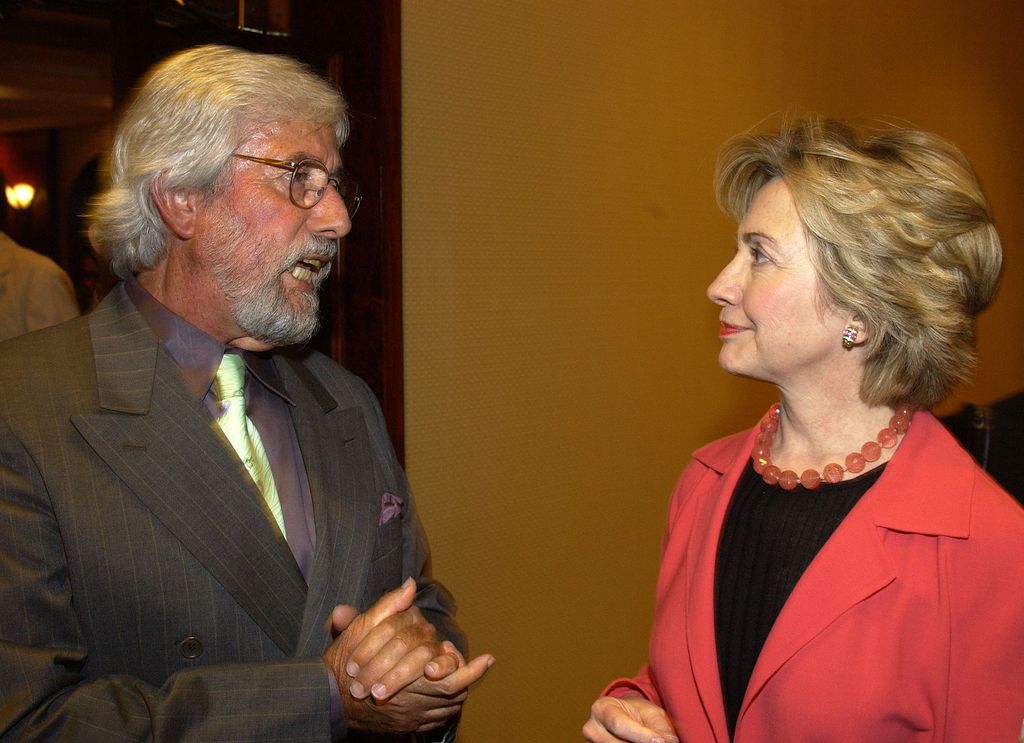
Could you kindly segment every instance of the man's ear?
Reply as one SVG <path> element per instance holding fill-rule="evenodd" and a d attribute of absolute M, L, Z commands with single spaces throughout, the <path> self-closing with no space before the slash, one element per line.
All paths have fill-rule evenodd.
<path fill-rule="evenodd" d="M 171 232 L 182 240 L 187 240 L 192 238 L 194 234 L 198 203 L 199 199 L 195 192 L 178 189 L 167 189 L 163 187 L 163 180 L 161 175 L 153 184 L 151 188 L 151 196 L 160 214 L 162 220 Z"/>

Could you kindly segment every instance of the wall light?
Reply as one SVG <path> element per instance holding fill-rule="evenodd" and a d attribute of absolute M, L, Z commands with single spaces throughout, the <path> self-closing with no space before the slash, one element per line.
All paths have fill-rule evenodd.
<path fill-rule="evenodd" d="M 5 191 L 8 204 L 14 209 L 23 210 L 28 209 L 32 203 L 35 195 L 35 189 L 32 185 L 25 183 L 21 183 L 11 186 L 6 186 Z"/>

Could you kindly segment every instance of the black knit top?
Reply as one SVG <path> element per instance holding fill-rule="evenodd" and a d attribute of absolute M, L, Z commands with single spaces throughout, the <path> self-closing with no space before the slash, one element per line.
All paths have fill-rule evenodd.
<path fill-rule="evenodd" d="M 835 484 L 823 484 L 813 492 L 798 486 L 793 492 L 769 485 L 749 466 L 740 479 L 728 511 L 717 555 L 715 591 L 715 623 L 718 660 L 729 731 L 733 735 L 741 704 L 756 661 L 772 626 L 797 582 L 815 556 L 860 498 L 876 481 L 885 467 L 879 467 L 859 477 Z"/>

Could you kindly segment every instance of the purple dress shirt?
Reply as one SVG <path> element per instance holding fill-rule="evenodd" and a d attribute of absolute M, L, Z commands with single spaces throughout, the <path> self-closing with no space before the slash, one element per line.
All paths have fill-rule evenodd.
<path fill-rule="evenodd" d="M 290 412 L 293 405 L 270 358 L 260 354 L 228 348 L 171 311 L 154 297 L 132 277 L 125 282 L 126 292 L 179 369 L 186 385 L 198 400 L 202 401 L 215 419 L 220 413 L 213 382 L 224 352 L 239 352 L 246 364 L 244 396 L 247 414 L 257 429 L 267 454 L 280 500 L 287 534 L 287 543 L 303 576 L 308 582 L 315 542 L 315 531 L 311 495 L 302 457 Z"/>
<path fill-rule="evenodd" d="M 158 301 L 132 276 L 125 280 L 126 293 L 177 366 L 187 387 L 207 408 L 215 420 L 220 414 L 213 382 L 224 352 L 239 352 L 246 364 L 244 396 L 247 414 L 257 428 L 268 457 L 282 508 L 288 545 L 308 585 L 316 536 L 311 495 L 305 467 L 290 411 L 294 406 L 269 356 L 228 348 L 182 318 Z M 334 741 L 344 740 L 347 733 L 339 687 L 332 671 L 325 667 L 331 690 L 331 736 Z M 276 529 L 276 521 L 267 516 Z"/>

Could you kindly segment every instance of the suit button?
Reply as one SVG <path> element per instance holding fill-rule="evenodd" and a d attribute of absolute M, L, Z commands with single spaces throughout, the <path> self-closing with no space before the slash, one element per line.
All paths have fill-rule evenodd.
<path fill-rule="evenodd" d="M 179 643 L 179 653 L 186 659 L 192 660 L 197 658 L 203 654 L 203 646 L 201 641 L 197 638 L 193 636 L 189 636 Z"/>

